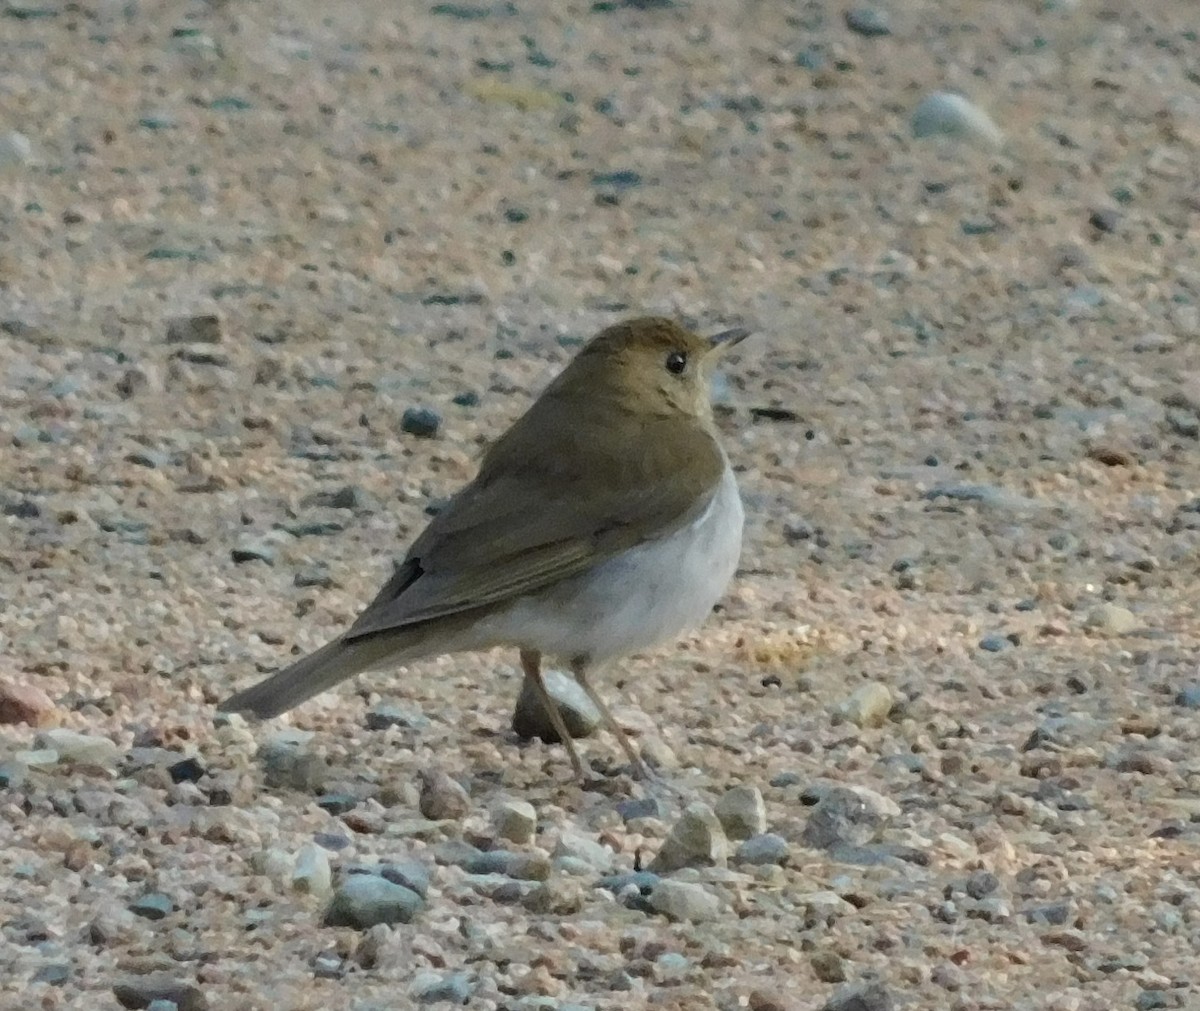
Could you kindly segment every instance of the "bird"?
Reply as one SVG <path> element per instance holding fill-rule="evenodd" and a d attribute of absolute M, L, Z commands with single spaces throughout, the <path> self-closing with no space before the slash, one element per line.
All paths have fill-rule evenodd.
<path fill-rule="evenodd" d="M 408 665 L 425 656 L 513 647 L 581 782 L 592 781 L 541 676 L 544 656 L 564 661 L 641 779 L 656 779 L 591 683 L 593 673 L 620 658 L 647 650 L 704 622 L 734 576 L 741 550 L 744 511 L 732 466 L 719 440 L 711 406 L 710 383 L 717 361 L 751 332 L 739 327 L 705 338 L 665 317 L 642 317 L 615 323 L 593 336 L 515 422 L 486 450 L 475 477 L 447 502 L 412 544 L 383 587 L 346 631 L 321 648 L 223 701 L 218 710 L 274 718 L 359 672 Z"/>

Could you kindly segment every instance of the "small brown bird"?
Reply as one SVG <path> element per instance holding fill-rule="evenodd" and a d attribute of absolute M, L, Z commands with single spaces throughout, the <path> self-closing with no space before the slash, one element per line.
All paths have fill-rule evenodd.
<path fill-rule="evenodd" d="M 321 649 L 225 701 L 220 709 L 272 718 L 360 671 L 408 663 L 424 656 L 508 646 L 519 648 L 522 666 L 566 748 L 577 776 L 586 782 L 584 767 L 540 673 L 543 653 L 564 659 L 641 777 L 649 771 L 588 680 L 591 671 L 610 660 L 650 647 L 704 621 L 737 569 L 744 512 L 732 470 L 718 438 L 708 397 L 712 367 L 723 352 L 749 335 L 739 328 L 705 339 L 662 317 L 617 323 L 596 335 L 486 454 L 476 478 L 456 494 L 412 545 L 396 572 L 348 631 Z"/>

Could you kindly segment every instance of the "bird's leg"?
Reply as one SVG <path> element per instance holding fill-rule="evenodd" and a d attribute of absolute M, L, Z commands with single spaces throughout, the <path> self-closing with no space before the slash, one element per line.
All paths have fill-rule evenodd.
<path fill-rule="evenodd" d="M 574 771 L 580 782 L 586 785 L 591 778 L 586 772 L 557 704 L 545 686 L 540 669 L 541 655 L 539 651 L 522 649 L 520 653 L 521 664 L 525 675 L 534 685 L 541 703 L 551 723 L 567 751 Z"/>
<path fill-rule="evenodd" d="M 613 733 L 632 765 L 637 778 L 650 782 L 658 779 L 632 744 L 624 730 L 616 721 L 605 703 L 589 682 L 586 672 L 586 658 L 576 657 L 571 662 L 572 673 L 578 683 L 598 710 L 607 728 Z"/>

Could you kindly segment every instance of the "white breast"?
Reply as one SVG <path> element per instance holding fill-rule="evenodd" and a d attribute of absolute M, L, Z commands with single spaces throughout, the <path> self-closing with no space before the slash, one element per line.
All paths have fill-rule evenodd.
<path fill-rule="evenodd" d="M 541 593 L 517 600 L 510 608 L 487 618 L 488 631 L 498 640 L 563 658 L 585 655 L 593 664 L 646 649 L 702 623 L 724 591 L 736 569 L 740 553 L 744 514 L 734 475 L 727 464 L 721 483 L 704 512 L 686 527 L 662 539 L 642 544 L 597 566 L 592 572 L 566 580 Z"/>

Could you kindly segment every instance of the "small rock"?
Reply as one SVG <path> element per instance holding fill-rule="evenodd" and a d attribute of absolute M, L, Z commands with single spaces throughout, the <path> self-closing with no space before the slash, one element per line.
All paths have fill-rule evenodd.
<path fill-rule="evenodd" d="M 405 433 L 424 438 L 433 438 L 439 431 L 442 419 L 437 412 L 427 408 L 410 407 L 404 411 L 401 421 L 401 428 Z"/>
<path fill-rule="evenodd" d="M 881 727 L 885 723 L 893 705 L 893 698 L 888 686 L 879 682 L 870 682 L 859 689 L 839 707 L 840 716 L 864 729 Z"/>
<path fill-rule="evenodd" d="M 120 752 L 116 744 L 108 738 L 95 735 L 87 735 L 63 728 L 57 728 L 39 732 L 34 738 L 34 748 L 38 750 L 55 751 L 60 762 L 106 767 L 110 767 L 116 764 L 120 756 Z"/>
<path fill-rule="evenodd" d="M 1007 637 L 997 634 L 985 636 L 978 644 L 980 649 L 989 652 L 998 653 L 1010 647 L 1013 643 Z"/>
<path fill-rule="evenodd" d="M 798 1011 L 800 1006 L 796 1001 L 794 995 L 781 990 L 757 987 L 748 994 L 747 1001 L 749 1011 Z"/>
<path fill-rule="evenodd" d="M 293 585 L 300 588 L 316 587 L 326 589 L 334 587 L 334 580 L 328 565 L 322 562 L 319 562 L 297 568 L 293 578 Z"/>
<path fill-rule="evenodd" d="M 833 951 L 818 952 L 811 956 L 810 963 L 817 978 L 823 983 L 841 983 L 846 981 L 845 964 L 843 959 Z"/>
<path fill-rule="evenodd" d="M 64 963 L 53 963 L 40 968 L 32 978 L 32 983 L 43 983 L 54 986 L 61 986 L 69 980 L 71 973 L 71 965 Z"/>
<path fill-rule="evenodd" d="M 14 759 L 0 762 L 0 789 L 19 789 L 27 779 L 29 767 L 23 762 Z"/>
<path fill-rule="evenodd" d="M 380 865 L 372 871 L 395 884 L 401 885 L 415 892 L 424 899 L 427 895 L 431 880 L 430 871 L 425 865 L 413 859 L 398 859 Z"/>
<path fill-rule="evenodd" d="M 418 730 L 428 728 L 430 720 L 418 710 L 387 704 L 381 704 L 374 707 L 366 714 L 365 723 L 366 728 L 373 731 L 381 731 L 396 727 Z"/>
<path fill-rule="evenodd" d="M 889 819 L 899 813 L 899 806 L 874 791 L 841 786 L 817 789 L 810 788 L 804 795 L 805 801 L 815 793 L 819 793 L 819 800 L 803 830 L 802 838 L 805 845 L 818 849 L 830 850 L 840 846 L 861 846 L 876 838 Z"/>
<path fill-rule="evenodd" d="M 564 829 L 559 836 L 552 855 L 556 862 L 566 859 L 579 861 L 595 871 L 603 873 L 610 871 L 614 863 L 614 853 L 610 848 L 595 840 L 569 829 Z"/>
<path fill-rule="evenodd" d="M 500 875 L 517 880 L 528 881 L 545 881 L 550 877 L 551 865 L 548 858 L 539 854 L 498 850 L 482 852 L 462 865 L 468 873 L 478 875 Z"/>
<path fill-rule="evenodd" d="M 1089 224 L 1099 232 L 1106 233 L 1114 232 L 1117 228 L 1122 216 L 1120 212 L 1110 208 L 1100 208 L 1092 211 L 1089 217 Z"/>
<path fill-rule="evenodd" d="M 258 759 L 264 770 L 264 779 L 267 786 L 274 789 L 288 789 L 316 795 L 322 792 L 329 773 L 328 763 L 324 757 L 310 750 L 309 744 L 313 736 L 309 731 L 289 730 L 275 735 L 261 746 L 258 752 Z"/>
<path fill-rule="evenodd" d="M 470 809 L 470 798 L 464 787 L 446 773 L 439 770 L 427 770 L 419 773 L 421 788 L 419 802 L 419 810 L 425 818 L 435 821 L 455 821 L 464 817 Z"/>
<path fill-rule="evenodd" d="M 969 896 L 975 899 L 982 899 L 996 890 L 999 886 L 999 879 L 994 873 L 984 870 L 980 870 L 972 873 L 968 878 L 965 885 L 965 890 Z"/>
<path fill-rule="evenodd" d="M 698 921 L 714 919 L 719 915 L 721 906 L 718 897 L 699 884 L 668 879 L 662 879 L 655 884 L 648 897 L 649 907 L 675 921 Z"/>
<path fill-rule="evenodd" d="M 33 685 L 12 683 L 5 681 L 0 683 L 0 724 L 13 724 L 24 723 L 32 727 L 43 727 L 55 721 L 55 704 L 43 690 Z"/>
<path fill-rule="evenodd" d="M 34 162 L 32 144 L 27 136 L 17 131 L 8 131 L 0 135 L 0 167 L 23 165 L 28 165 Z"/>
<path fill-rule="evenodd" d="M 734 855 L 734 863 L 753 865 L 783 865 L 790 857 L 790 848 L 786 839 L 774 833 L 765 833 L 752 836 L 741 843 Z"/>
<path fill-rule="evenodd" d="M 822 1011 L 893 1011 L 895 1004 L 890 992 L 880 983 L 876 982 L 848 984 L 838 989 L 823 1006 Z"/>
<path fill-rule="evenodd" d="M 1117 635 L 1125 635 L 1139 628 L 1139 622 L 1136 616 L 1126 608 L 1110 603 L 1105 603 L 1090 611 L 1085 623 L 1085 627 Z"/>
<path fill-rule="evenodd" d="M 448 1003 L 456 1005 L 464 1005 L 469 1002 L 475 987 L 466 973 L 458 972 L 446 975 L 430 970 L 422 970 L 415 975 L 409 987 L 408 995 L 420 1003 Z"/>
<path fill-rule="evenodd" d="M 291 878 L 293 888 L 302 893 L 318 896 L 324 896 L 330 892 L 332 885 L 332 873 L 327 853 L 324 849 L 312 843 L 305 843 L 297 852 Z"/>
<path fill-rule="evenodd" d="M 168 344 L 198 344 L 209 345 L 221 343 L 222 331 L 220 318 L 215 314 L 203 314 L 201 315 L 176 317 L 167 321 L 166 340 Z"/>
<path fill-rule="evenodd" d="M 533 805 L 525 801 L 509 800 L 500 804 L 493 813 L 493 823 L 499 837 L 519 845 L 528 843 L 535 837 L 537 826 L 537 813 Z"/>
<path fill-rule="evenodd" d="M 1200 709 L 1200 684 L 1190 684 L 1180 689 L 1177 693 L 1174 700 L 1174 705 L 1189 709 Z"/>
<path fill-rule="evenodd" d="M 241 564 L 253 561 L 260 561 L 273 566 L 278 556 L 278 539 L 270 535 L 266 536 L 258 536 L 246 534 L 239 537 L 231 550 L 231 557 L 234 563 Z"/>
<path fill-rule="evenodd" d="M 555 701 L 572 740 L 590 736 L 600 723 L 601 715 L 586 693 L 572 677 L 560 671 L 548 670 L 543 673 L 543 680 L 549 694 Z M 546 743 L 561 743 L 558 735 L 542 705 L 536 688 L 529 679 L 525 678 L 515 706 L 511 725 L 514 732 L 525 741 L 537 738 Z"/>
<path fill-rule="evenodd" d="M 715 812 L 727 836 L 732 839 L 745 839 L 765 833 L 767 826 L 765 803 L 761 792 L 756 786 L 736 786 L 725 792 L 716 804 Z"/>
<path fill-rule="evenodd" d="M 325 508 L 347 510 L 359 510 L 368 509 L 374 504 L 371 498 L 360 486 L 350 484 L 331 491 L 322 490 L 305 496 L 301 503 L 305 508 Z"/>
<path fill-rule="evenodd" d="M 196 985 L 176 979 L 165 973 L 154 973 L 143 976 L 134 977 L 113 986 L 114 995 L 122 1007 L 129 1009 L 147 1009 L 156 1001 L 169 1001 L 180 1011 L 207 1011 L 208 1003 L 203 993 Z"/>
<path fill-rule="evenodd" d="M 644 797 L 627 798 L 617 802 L 614 807 L 619 816 L 626 822 L 647 818 L 660 819 L 665 816 L 667 809 L 662 800 L 652 794 Z"/>
<path fill-rule="evenodd" d="M 352 874 L 338 887 L 325 917 L 325 926 L 346 926 L 364 930 L 379 924 L 409 923 L 424 904 L 424 899 L 416 892 L 376 874 Z"/>
<path fill-rule="evenodd" d="M 174 904 L 168 896 L 162 893 L 151 892 L 144 895 L 129 904 L 128 908 L 130 912 L 145 919 L 155 921 L 162 920 L 175 910 Z"/>
<path fill-rule="evenodd" d="M 703 802 L 695 802 L 687 807 L 680 819 L 676 822 L 648 869 L 655 873 L 664 874 L 689 866 L 702 867 L 716 866 L 725 867 L 728 855 L 728 842 L 721 824 L 713 810 Z"/>
<path fill-rule="evenodd" d="M 1004 137 L 1002 132 L 988 114 L 960 95 L 944 92 L 935 92 L 923 99 L 914 112 L 911 121 L 912 135 L 918 139 L 941 135 L 971 142 L 983 147 L 999 148 L 1003 143 Z"/>
<path fill-rule="evenodd" d="M 887 12 L 873 7 L 852 8 L 844 14 L 846 26 L 856 33 L 865 37 L 883 37 L 891 34 L 890 19 Z"/>

